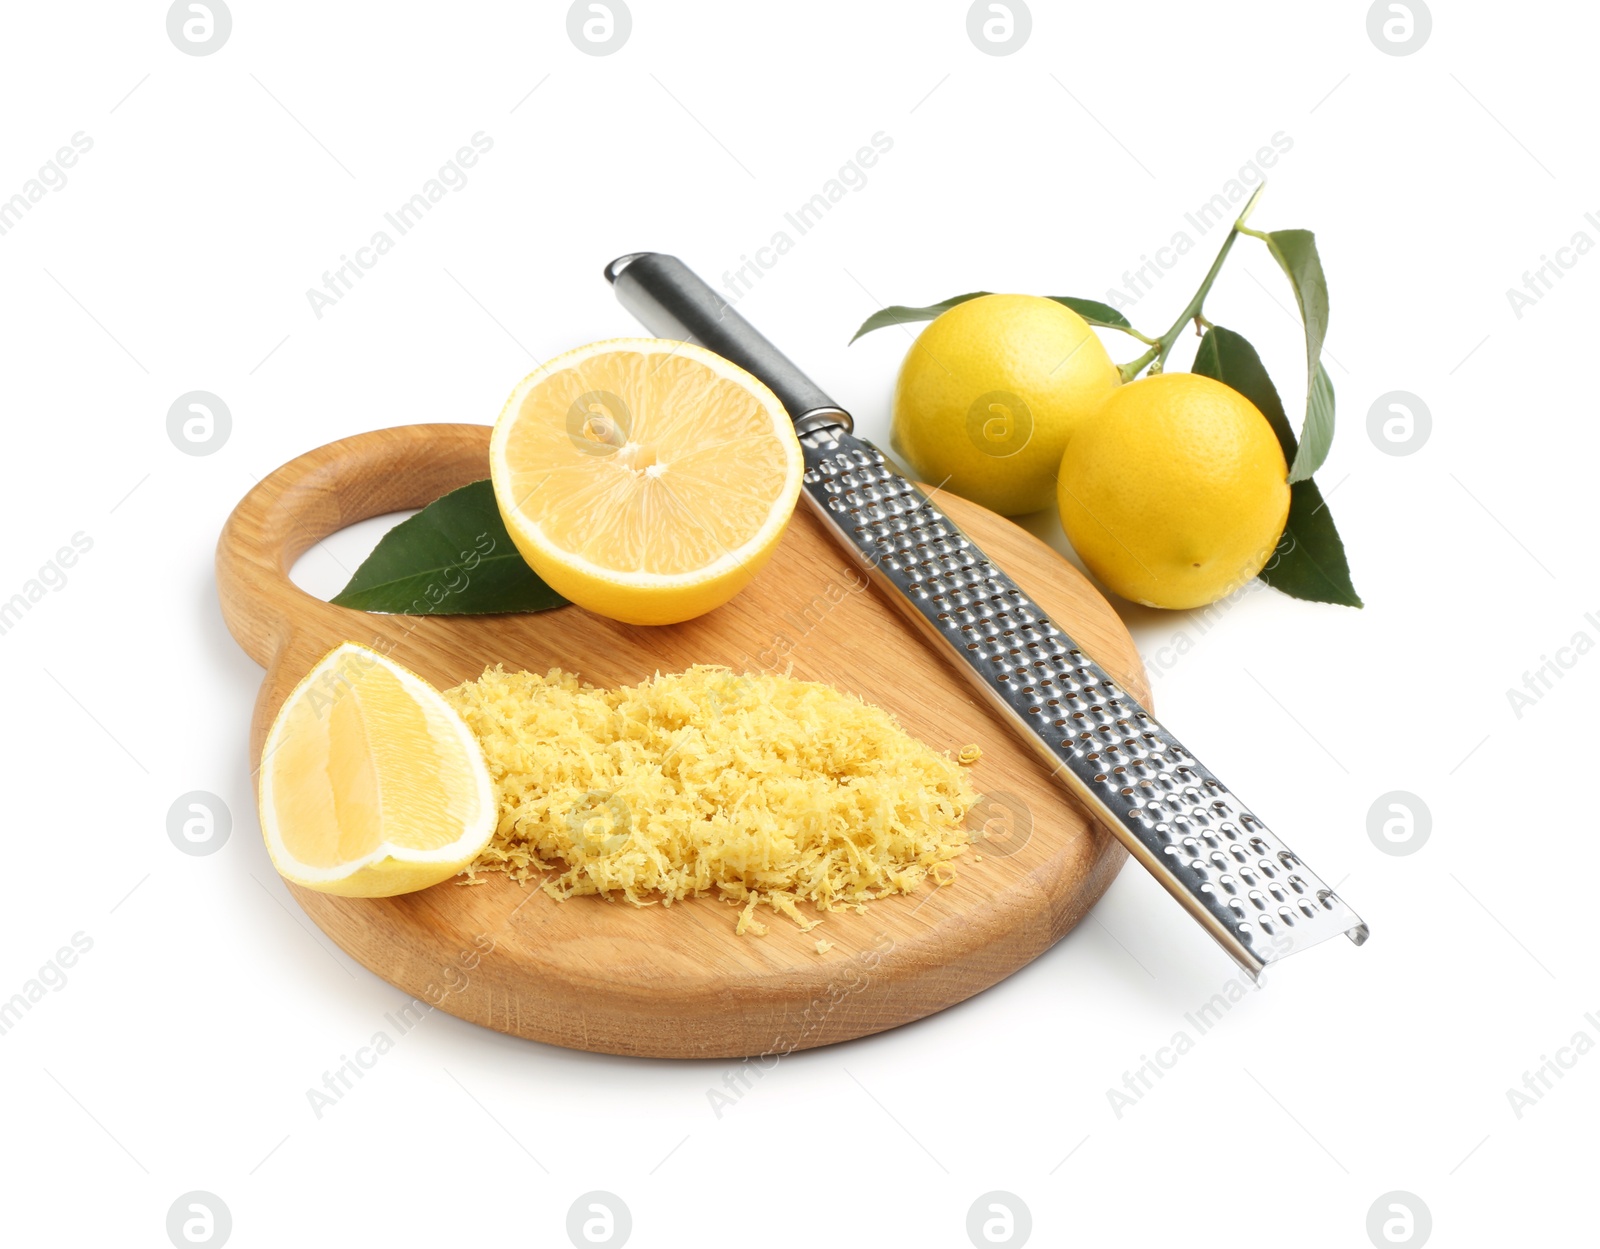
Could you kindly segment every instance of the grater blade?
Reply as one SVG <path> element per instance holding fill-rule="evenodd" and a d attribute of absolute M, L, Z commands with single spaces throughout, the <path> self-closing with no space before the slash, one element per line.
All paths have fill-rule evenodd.
<path fill-rule="evenodd" d="M 1358 946 L 1368 937 L 1367 925 L 1252 812 L 1033 602 L 924 492 L 894 469 L 874 445 L 851 434 L 851 418 L 678 260 L 655 253 L 636 253 L 616 260 L 605 270 L 622 300 L 653 332 L 694 338 L 768 382 L 794 418 L 806 460 L 802 496 L 827 529 L 880 589 L 963 674 L 976 691 L 1075 796 L 1254 979 L 1269 964 L 1343 932 Z"/>
<path fill-rule="evenodd" d="M 1056 780 L 1076 795 L 1254 979 L 1267 964 L 1344 932 L 1359 946 L 1369 933 L 1361 919 L 1164 727 L 1082 650 L 918 488 L 891 467 L 876 447 L 836 426 L 820 426 L 801 435 L 806 462 L 803 496 L 834 537 L 917 626 L 959 666 L 992 709 L 1039 755 Z"/>

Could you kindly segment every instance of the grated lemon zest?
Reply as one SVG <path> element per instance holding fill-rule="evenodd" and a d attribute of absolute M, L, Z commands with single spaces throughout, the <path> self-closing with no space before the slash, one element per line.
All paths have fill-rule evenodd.
<path fill-rule="evenodd" d="M 614 690 L 592 686 L 557 668 L 542 676 L 495 667 L 444 694 L 482 743 L 500 806 L 497 830 L 462 882 L 473 883 L 482 872 L 504 872 L 522 883 L 539 876 L 544 890 L 557 899 L 596 894 L 641 906 L 710 895 L 741 907 L 735 932 L 764 935 L 758 906 L 783 914 L 805 932 L 817 925 L 796 904 L 808 903 L 819 912 L 848 908 L 861 913 L 872 899 L 916 890 L 931 874 L 939 885 L 954 878 L 948 863 L 970 843 L 962 822 L 977 796 L 956 762 L 908 735 L 888 712 L 830 686 L 775 674 L 741 675 L 723 667 L 701 666 Z"/>

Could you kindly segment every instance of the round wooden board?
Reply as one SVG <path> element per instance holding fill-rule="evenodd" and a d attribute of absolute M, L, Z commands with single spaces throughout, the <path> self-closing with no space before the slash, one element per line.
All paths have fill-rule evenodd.
<path fill-rule="evenodd" d="M 476 676 L 492 662 L 539 672 L 558 665 L 596 684 L 618 685 L 703 662 L 781 671 L 844 688 L 891 711 L 908 731 L 942 751 L 982 745 L 971 779 L 990 799 L 991 835 L 957 860 L 954 883 L 871 904 L 864 914 L 833 912 L 809 934 L 774 916 L 767 937 L 735 936 L 736 909 L 711 897 L 644 909 L 591 896 L 561 902 L 497 875 L 476 888 L 449 883 L 393 899 L 346 899 L 291 887 L 305 912 L 350 956 L 415 998 L 489 1028 L 564 1046 L 625 1055 L 692 1058 L 784 1053 L 882 1031 L 941 1010 L 1007 977 L 1062 938 L 1106 890 L 1126 853 L 970 693 L 962 678 L 859 575 L 802 504 L 771 562 L 734 601 L 694 622 L 655 629 L 622 625 L 571 607 L 540 614 L 451 618 L 386 616 L 344 610 L 304 593 L 288 580 L 294 560 L 316 541 L 361 519 L 424 505 L 445 492 L 487 475 L 487 426 L 417 425 L 372 432 L 324 446 L 281 467 L 240 501 L 219 539 L 216 577 L 225 620 L 242 647 L 267 669 L 251 724 L 252 763 L 283 698 L 323 654 L 343 640 L 376 645 L 442 689 Z M 1149 689 L 1134 644 L 1114 611 L 1071 564 L 1016 525 L 958 497 L 940 496 L 950 515 L 1128 690 L 1149 706 Z"/>

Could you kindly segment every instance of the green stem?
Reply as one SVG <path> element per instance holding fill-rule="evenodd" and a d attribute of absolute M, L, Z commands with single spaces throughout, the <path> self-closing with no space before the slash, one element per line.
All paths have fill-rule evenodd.
<path fill-rule="evenodd" d="M 1160 371 L 1182 332 L 1190 322 L 1202 318 L 1202 307 L 1239 233 L 1248 233 L 1259 236 L 1259 232 L 1249 229 L 1245 223 L 1265 187 L 1264 181 L 1252 195 L 1237 218 L 1204 279 L 1182 312 L 1167 331 L 1152 343 L 1149 350 L 1136 359 L 1120 367 L 1122 382 L 1132 381 L 1148 366 L 1154 365 L 1155 371 Z"/>
<path fill-rule="evenodd" d="M 1120 379 L 1124 383 L 1134 380 L 1144 369 L 1148 365 L 1154 361 L 1160 349 L 1159 339 L 1148 351 L 1136 359 L 1119 366 Z"/>
<path fill-rule="evenodd" d="M 1144 372 L 1144 366 L 1149 365 L 1150 361 L 1155 360 L 1155 353 L 1162 349 L 1162 342 L 1158 339 L 1150 349 L 1136 360 L 1131 360 L 1125 365 L 1117 365 L 1117 373 L 1122 374 L 1122 382 L 1130 382 Z"/>

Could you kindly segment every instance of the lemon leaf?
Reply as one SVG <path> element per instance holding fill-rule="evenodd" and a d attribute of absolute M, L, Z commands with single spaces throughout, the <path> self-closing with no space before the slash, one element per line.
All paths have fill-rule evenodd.
<path fill-rule="evenodd" d="M 1321 491 L 1311 479 L 1291 483 L 1291 499 L 1288 519 L 1276 550 L 1258 576 L 1269 585 L 1296 598 L 1356 607 L 1364 606 L 1353 585 L 1343 544 Z M 1196 354 L 1192 372 L 1216 379 L 1245 396 L 1263 413 L 1278 439 L 1289 464 L 1297 458 L 1297 441 L 1279 396 L 1254 347 L 1242 336 L 1219 325 L 1209 329 Z"/>
<path fill-rule="evenodd" d="M 948 298 L 938 303 L 922 307 L 896 305 L 883 308 L 866 319 L 851 338 L 852 343 L 867 333 L 889 326 L 931 320 L 946 311 L 962 303 L 991 293 L 986 291 L 976 291 Z"/>
<path fill-rule="evenodd" d="M 1127 331 L 1132 331 L 1131 323 L 1119 312 L 1111 306 L 1101 302 L 1074 297 L 1060 296 L 1046 297 L 1065 306 L 1078 313 L 1090 325 Z"/>
<path fill-rule="evenodd" d="M 1358 608 L 1365 605 L 1354 588 L 1344 548 L 1331 514 L 1315 482 L 1309 479 L 1292 484 L 1288 519 L 1277 549 L 1259 574 L 1261 580 L 1291 597 Z"/>
<path fill-rule="evenodd" d="M 1269 232 L 1261 235 L 1276 261 L 1290 279 L 1301 314 L 1306 342 L 1308 389 L 1305 417 L 1300 436 L 1300 448 L 1291 461 L 1289 479 L 1291 483 L 1308 480 L 1327 458 L 1334 432 L 1334 395 L 1331 381 L 1321 363 L 1321 351 L 1327 328 L 1329 308 L 1326 281 L 1312 231 L 1295 229 Z"/>
<path fill-rule="evenodd" d="M 356 571 L 345 588 L 330 601 L 336 605 L 366 611 L 418 615 L 451 615 L 532 612 L 560 606 L 568 601 L 547 586 L 527 564 L 512 541 L 501 518 L 490 481 L 483 480 L 448 493 L 390 530 Z"/>
<path fill-rule="evenodd" d="M 1205 335 L 1196 353 L 1192 371 L 1222 382 L 1249 399 L 1266 417 L 1279 441 L 1287 463 L 1293 463 L 1297 449 L 1297 440 L 1280 398 L 1253 346 L 1241 335 L 1220 326 L 1214 326 Z"/>
<path fill-rule="evenodd" d="M 897 305 L 884 308 L 867 318 L 853 336 L 851 342 L 874 330 L 890 326 L 931 320 L 959 304 L 992 293 L 987 291 L 977 291 L 952 297 L 935 304 L 919 307 Z M 1131 332 L 1132 326 L 1122 314 L 1107 304 L 1097 301 L 1065 296 L 1046 296 L 1051 300 L 1076 311 L 1089 325 Z"/>

